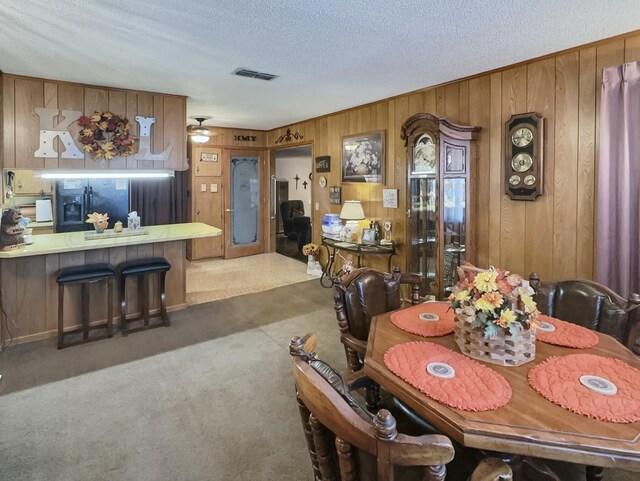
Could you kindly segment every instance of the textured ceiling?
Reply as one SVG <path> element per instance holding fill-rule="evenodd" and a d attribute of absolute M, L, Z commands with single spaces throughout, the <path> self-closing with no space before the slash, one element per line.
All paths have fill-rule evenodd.
<path fill-rule="evenodd" d="M 93 1 L 87 0 L 0 0 L 0 70 L 10 73 L 109 86 L 188 95 L 188 117 L 208 116 L 207 125 L 268 129 L 459 78 L 640 28 L 640 0 L 583 1 L 549 0 L 329 0 L 325 1 L 277 0 L 217 0 Z M 232 72 L 239 67 L 280 75 L 270 82 L 232 76 Z"/>

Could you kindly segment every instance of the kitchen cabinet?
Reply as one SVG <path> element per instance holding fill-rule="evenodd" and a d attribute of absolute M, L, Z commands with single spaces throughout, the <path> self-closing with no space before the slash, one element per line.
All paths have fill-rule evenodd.
<path fill-rule="evenodd" d="M 187 170 L 186 133 L 186 97 L 171 95 L 101 87 L 3 74 L 1 78 L 2 104 L 0 131 L 2 136 L 1 148 L 4 168 L 21 169 L 145 169 Z M 95 112 L 109 112 L 127 118 L 130 123 L 130 133 L 140 138 L 140 129 L 135 116 L 152 117 L 156 119 L 150 130 L 150 149 L 152 154 L 160 154 L 171 145 L 171 152 L 166 160 L 137 159 L 133 156 L 119 157 L 109 160 L 92 158 L 88 153 L 79 158 L 64 158 L 65 147 L 59 136 L 54 139 L 55 157 L 35 157 L 34 153 L 40 148 L 40 116 L 35 108 L 57 109 L 58 114 L 51 121 L 54 125 L 63 124 L 66 120 L 61 112 L 65 110 L 90 116 Z M 66 128 L 80 150 L 83 146 L 77 141 L 81 128 L 75 120 Z"/>
<path fill-rule="evenodd" d="M 13 183 L 13 191 L 14 195 L 38 195 L 42 192 L 48 195 L 52 194 L 53 190 L 52 181 L 45 179 L 35 177 L 32 170 L 17 169 L 12 172 L 14 172 Z"/>
<path fill-rule="evenodd" d="M 201 222 L 219 228 L 223 225 L 224 219 L 224 191 L 222 181 L 222 177 L 197 177 L 193 176 L 191 180 L 191 191 L 192 201 L 191 222 Z M 187 248 L 187 257 L 191 260 L 219 257 L 223 256 L 223 244 L 224 238 L 221 236 L 198 239 L 194 239 L 189 242 Z"/>
<path fill-rule="evenodd" d="M 476 142 L 480 128 L 453 124 L 445 119 L 429 114 L 418 114 L 411 117 L 402 125 L 402 136 L 406 142 L 408 162 L 407 215 L 407 270 L 423 277 L 419 293 L 423 296 L 433 296 L 437 299 L 443 299 L 449 295 L 457 280 L 456 267 L 467 261 L 474 263 L 475 220 L 475 187 Z"/>
<path fill-rule="evenodd" d="M 222 149 L 218 148 L 205 147 L 201 146 L 192 146 L 190 159 L 194 177 L 201 177 L 222 176 L 222 171 L 221 167 L 222 163 Z"/>

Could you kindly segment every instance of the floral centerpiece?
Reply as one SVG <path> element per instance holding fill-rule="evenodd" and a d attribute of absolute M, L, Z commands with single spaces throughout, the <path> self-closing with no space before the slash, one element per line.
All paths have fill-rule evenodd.
<path fill-rule="evenodd" d="M 102 214 L 94 212 L 95 213 L 88 214 L 88 219 L 84 222 L 93 224 L 95 229 L 97 233 L 103 233 L 108 226 L 108 221 L 109 217 L 107 213 Z"/>
<path fill-rule="evenodd" d="M 464 266 L 459 269 L 459 281 L 453 289 L 449 299 L 456 314 L 456 341 L 464 353 L 476 358 L 492 362 L 497 358 L 506 365 L 517 365 L 534 359 L 535 353 L 535 330 L 538 326 L 538 310 L 532 296 L 534 291 L 522 277 L 504 270 L 492 268 L 486 271 L 470 266 Z M 511 356 L 518 359 L 504 362 Z"/>
<path fill-rule="evenodd" d="M 322 268 L 319 262 L 315 258 L 316 255 L 319 254 L 319 246 L 314 243 L 307 243 L 302 248 L 302 253 L 308 257 L 307 270 L 307 274 L 316 277 L 322 277 Z"/>
<path fill-rule="evenodd" d="M 317 244 L 313 243 L 307 243 L 309 244 L 305 244 L 302 248 L 302 251 L 303 255 L 309 256 L 311 255 L 315 256 L 315 255 L 319 254 L 319 247 Z"/>

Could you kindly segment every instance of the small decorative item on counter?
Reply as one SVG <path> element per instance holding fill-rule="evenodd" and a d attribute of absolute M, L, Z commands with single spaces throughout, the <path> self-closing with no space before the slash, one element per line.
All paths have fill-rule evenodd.
<path fill-rule="evenodd" d="M 117 233 L 121 233 L 123 230 L 123 225 L 121 221 L 117 221 L 114 226 L 114 232 Z"/>
<path fill-rule="evenodd" d="M 24 227 L 19 226 L 23 216 L 22 215 L 20 210 L 12 209 L 11 208 L 3 210 L 0 222 L 0 249 L 6 250 L 24 245 L 24 235 L 23 237 Z"/>
<path fill-rule="evenodd" d="M 86 215 L 89 216 L 85 222 L 93 224 L 96 233 L 103 233 L 108 226 L 108 221 L 109 217 L 107 213 L 102 214 L 94 212 L 94 213 Z"/>
<path fill-rule="evenodd" d="M 140 215 L 139 217 L 137 211 L 133 211 L 128 214 L 127 223 L 128 221 L 127 227 L 130 229 L 139 229 L 140 227 Z"/>

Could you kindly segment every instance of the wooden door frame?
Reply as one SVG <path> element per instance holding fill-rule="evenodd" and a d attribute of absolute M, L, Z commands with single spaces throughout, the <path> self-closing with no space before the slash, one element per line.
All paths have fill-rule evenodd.
<path fill-rule="evenodd" d="M 268 234 L 268 223 L 266 220 L 269 215 L 269 209 L 261 206 L 268 206 L 269 198 L 269 191 L 268 150 L 264 148 L 238 147 L 237 148 L 230 147 L 228 148 L 223 148 L 223 173 L 224 183 L 227 187 L 224 197 L 224 258 L 227 259 L 259 254 L 267 251 L 269 239 Z M 231 213 L 230 209 L 231 199 L 231 174 L 230 161 L 232 155 L 236 155 L 259 156 L 259 196 L 258 229 L 259 241 L 255 244 L 239 247 L 231 247 Z"/>
<path fill-rule="evenodd" d="M 271 183 L 270 181 L 272 173 L 275 174 L 275 161 L 276 151 L 293 147 L 310 146 L 311 150 L 311 167 L 312 179 L 310 183 L 311 193 L 311 205 L 309 215 L 312 222 L 312 232 L 311 238 L 313 242 L 313 231 L 316 195 L 315 183 L 316 179 L 316 175 L 314 161 L 314 155 L 315 147 L 313 139 L 308 141 L 304 141 L 269 147 L 268 154 L 269 162 L 267 168 L 267 176 L 266 180 L 269 188 L 268 199 L 268 209 L 266 213 L 265 220 L 267 243 L 265 252 L 276 252 L 276 241 L 272 242 L 271 219 L 270 213 L 273 207 L 273 197 L 271 191 Z"/>

